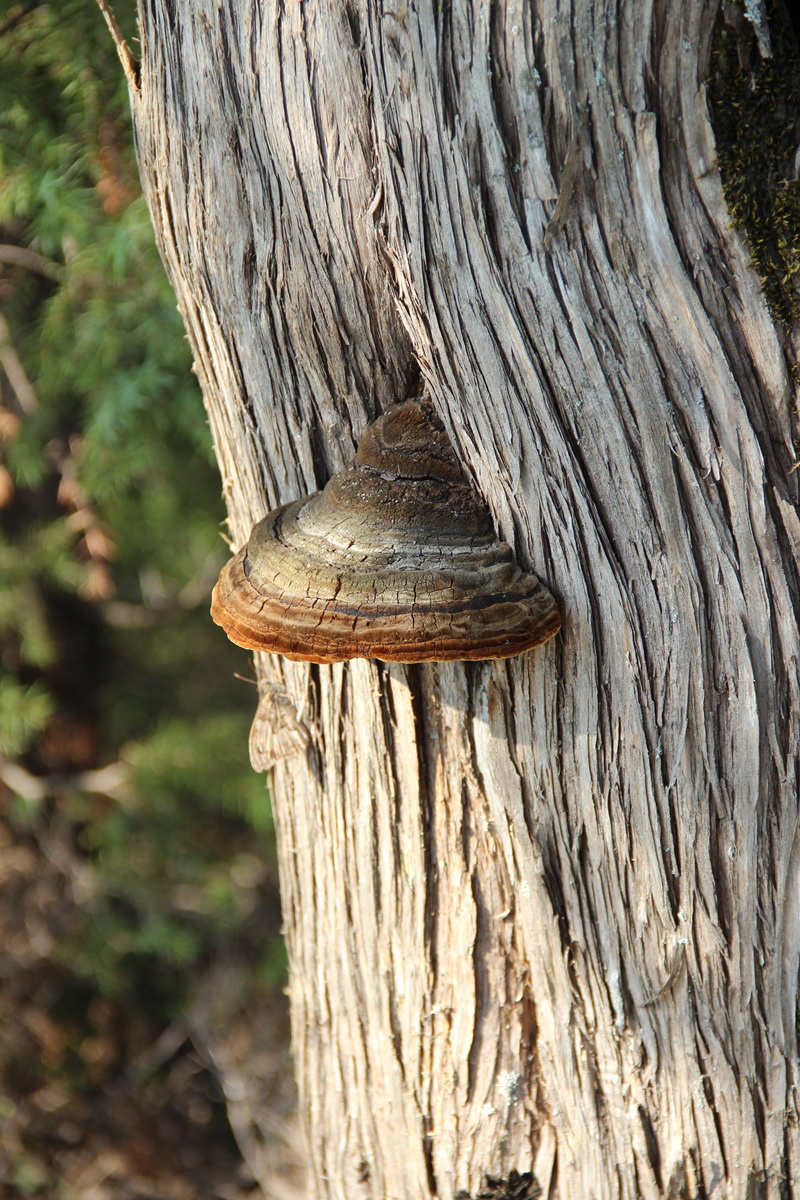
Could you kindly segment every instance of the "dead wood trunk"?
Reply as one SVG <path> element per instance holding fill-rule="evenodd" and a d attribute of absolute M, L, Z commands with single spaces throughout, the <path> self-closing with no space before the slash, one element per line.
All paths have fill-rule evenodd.
<path fill-rule="evenodd" d="M 403 396 L 419 365 L 465 465 L 522 562 L 548 582 L 564 606 L 564 633 L 542 650 L 507 663 L 400 667 L 362 661 L 327 668 L 262 661 L 261 677 L 283 679 L 313 737 L 306 755 L 276 768 L 273 785 L 290 964 L 294 1047 L 316 1196 L 345 1200 L 477 1196 L 487 1175 L 511 1182 L 490 1194 L 570 1199 L 788 1195 L 799 1158 L 796 1009 L 800 941 L 798 519 L 790 376 L 743 242 L 729 229 L 703 87 L 716 6 L 691 0 L 604 0 L 365 4 L 350 0 L 141 0 L 141 75 L 130 74 L 141 171 L 160 244 L 187 326 L 214 433 L 235 544 L 270 507 L 316 489 L 347 460 L 365 423 Z"/>

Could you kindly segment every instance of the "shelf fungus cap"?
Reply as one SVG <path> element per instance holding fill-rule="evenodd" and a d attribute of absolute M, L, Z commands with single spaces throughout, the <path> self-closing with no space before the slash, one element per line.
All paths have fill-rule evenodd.
<path fill-rule="evenodd" d="M 507 543 L 497 540 L 488 510 L 467 481 L 445 432 L 429 402 L 412 400 L 399 405 L 367 427 L 352 464 L 332 478 L 323 491 L 276 509 L 253 528 L 249 541 L 222 571 L 212 597 L 212 617 L 235 643 L 246 648 L 281 653 L 290 659 L 326 663 L 362 657 L 401 662 L 495 659 L 520 654 L 546 641 L 560 629 L 561 620 L 554 598 L 535 577 L 520 570 Z"/>

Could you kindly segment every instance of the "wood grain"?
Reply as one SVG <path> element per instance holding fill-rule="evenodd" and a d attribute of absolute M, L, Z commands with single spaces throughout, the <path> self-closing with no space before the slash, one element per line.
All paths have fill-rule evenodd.
<path fill-rule="evenodd" d="M 564 608 L 563 634 L 534 655 L 492 664 L 383 665 L 365 660 L 330 666 L 260 663 L 265 679 L 279 671 L 312 736 L 308 754 L 274 773 L 296 1062 L 317 1198 L 475 1197 L 485 1177 L 532 1171 L 545 1195 L 563 1200 L 786 1195 L 800 1167 L 796 1026 L 799 949 L 798 753 L 800 722 L 796 394 L 745 247 L 728 224 L 703 83 L 717 6 L 680 0 L 406 4 L 232 0 L 218 6 L 141 0 L 141 85 L 132 92 L 141 173 L 161 248 L 187 326 L 217 448 L 236 545 L 269 509 L 318 489 L 346 463 L 364 426 L 404 395 L 418 363 L 462 462 L 523 565 L 548 580 Z"/>

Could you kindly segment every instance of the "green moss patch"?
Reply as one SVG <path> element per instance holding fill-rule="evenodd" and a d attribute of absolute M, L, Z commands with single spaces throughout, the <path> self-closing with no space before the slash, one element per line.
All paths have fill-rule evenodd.
<path fill-rule="evenodd" d="M 775 3 L 767 5 L 773 55 L 769 58 L 760 58 L 755 36 L 742 11 L 727 5 L 720 18 L 713 45 L 709 81 L 719 166 L 726 200 L 734 226 L 745 232 L 772 316 L 790 328 L 800 320 L 800 138 L 800 52 L 785 10 Z"/>

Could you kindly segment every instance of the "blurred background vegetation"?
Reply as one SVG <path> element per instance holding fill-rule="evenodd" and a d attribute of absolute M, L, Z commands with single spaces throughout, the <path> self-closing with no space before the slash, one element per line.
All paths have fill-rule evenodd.
<path fill-rule="evenodd" d="M 226 556 L 219 480 L 188 344 L 155 245 L 136 170 L 126 86 L 96 0 L 0 4 L 0 969 L 0 1196 L 240 1196 L 263 1183 L 266 1135 L 249 1113 L 223 1104 L 239 1059 L 271 1045 L 262 1073 L 288 1111 L 283 955 L 270 807 L 265 782 L 248 767 L 247 734 L 256 699 L 246 656 L 232 647 L 208 618 L 209 590 Z M 134 0 L 116 0 L 115 15 L 136 51 Z M 242 1030 L 242 1011 L 249 1006 L 270 1028 Z"/>

